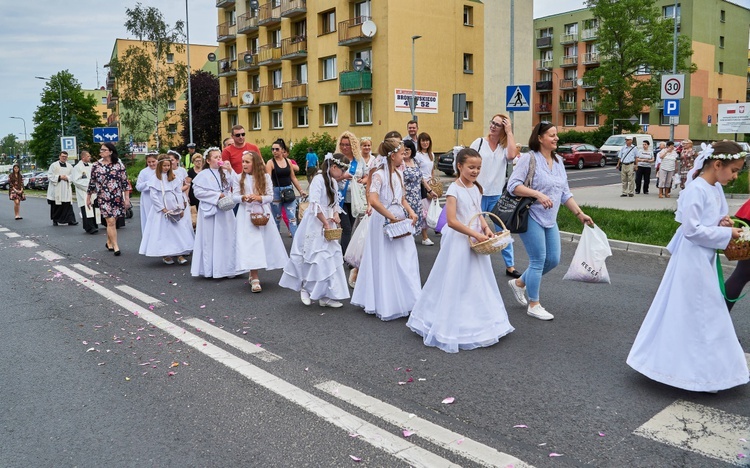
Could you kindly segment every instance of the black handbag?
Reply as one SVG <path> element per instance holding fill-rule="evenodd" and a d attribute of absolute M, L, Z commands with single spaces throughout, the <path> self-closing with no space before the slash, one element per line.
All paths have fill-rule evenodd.
<path fill-rule="evenodd" d="M 513 195 L 506 189 L 492 210 L 492 213 L 499 217 L 511 233 L 523 233 L 527 231 L 529 213 L 531 205 L 537 201 L 532 197 L 521 197 Z M 534 153 L 530 153 L 530 158 L 529 169 L 523 185 L 530 187 L 534 176 L 536 163 Z"/>
<path fill-rule="evenodd" d="M 280 190 L 280 199 L 281 203 L 286 204 L 293 202 L 297 198 L 293 188 L 285 188 Z M 279 180 L 275 170 L 274 169 L 273 173 L 276 179 L 277 186 L 279 186 Z M 291 172 L 291 165 L 287 158 L 287 164 Z M 275 166 L 278 167 L 275 162 L 274 163 Z"/>

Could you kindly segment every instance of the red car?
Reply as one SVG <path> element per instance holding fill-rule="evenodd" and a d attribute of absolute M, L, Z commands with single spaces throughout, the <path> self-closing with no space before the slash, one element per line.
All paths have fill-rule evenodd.
<path fill-rule="evenodd" d="M 598 150 L 595 146 L 587 144 L 576 143 L 559 145 L 556 151 L 564 160 L 565 165 L 575 166 L 578 170 L 586 166 L 594 166 L 605 167 L 606 163 L 605 155 Z"/>

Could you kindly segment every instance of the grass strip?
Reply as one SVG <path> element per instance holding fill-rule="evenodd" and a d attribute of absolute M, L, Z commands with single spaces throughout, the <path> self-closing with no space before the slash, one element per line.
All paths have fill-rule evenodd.
<path fill-rule="evenodd" d="M 589 206 L 581 207 L 607 235 L 607 239 L 661 246 L 666 246 L 673 236 L 679 225 L 674 219 L 674 212 L 670 210 L 644 210 L 630 211 Z M 558 214 L 558 224 L 560 230 L 575 233 L 582 233 L 583 224 L 565 207 L 561 207 Z"/>

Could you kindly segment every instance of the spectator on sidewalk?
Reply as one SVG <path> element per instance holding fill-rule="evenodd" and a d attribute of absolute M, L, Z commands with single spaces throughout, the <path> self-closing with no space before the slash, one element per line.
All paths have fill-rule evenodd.
<path fill-rule="evenodd" d="M 18 164 L 14 164 L 8 180 L 9 184 L 9 199 L 14 202 L 14 210 L 15 220 L 19 220 L 23 219 L 20 215 L 20 202 L 25 200 L 23 177 Z"/>
<path fill-rule="evenodd" d="M 306 158 L 306 174 L 308 185 L 312 182 L 312 180 L 318 171 L 318 155 L 314 152 L 312 147 L 309 147 L 307 151 Z"/>
<path fill-rule="evenodd" d="M 635 177 L 635 193 L 638 194 L 643 193 L 644 195 L 648 195 L 651 175 L 651 165 L 654 161 L 654 156 L 649 146 L 649 141 L 644 139 L 641 149 L 636 157 L 636 163 L 637 165 Z"/>
<path fill-rule="evenodd" d="M 627 144 L 619 150 L 618 155 L 617 169 L 621 171 L 622 192 L 621 197 L 633 197 L 635 187 L 634 166 L 636 157 L 639 153 L 638 149 L 636 148 L 634 139 L 630 136 L 626 136 L 625 143 Z"/>
<path fill-rule="evenodd" d="M 682 148 L 680 155 L 679 173 L 681 179 L 680 188 L 684 189 L 688 173 L 693 167 L 695 159 L 697 155 L 693 147 L 693 143 L 690 139 L 686 139 L 681 142 Z"/>
<path fill-rule="evenodd" d="M 222 151 L 222 160 L 229 161 L 235 174 L 242 174 L 242 160 L 243 154 L 247 151 L 253 151 L 260 154 L 260 150 L 256 145 L 246 142 L 245 138 L 246 134 L 246 131 L 242 125 L 236 125 L 232 127 L 231 137 L 232 135 L 233 144 L 225 147 Z"/>
<path fill-rule="evenodd" d="M 673 177 L 677 168 L 679 155 L 675 149 L 674 142 L 669 140 L 666 144 L 666 148 L 659 153 L 660 163 L 660 168 L 658 172 L 659 190 L 659 198 L 671 198 L 670 194 L 673 182 Z"/>

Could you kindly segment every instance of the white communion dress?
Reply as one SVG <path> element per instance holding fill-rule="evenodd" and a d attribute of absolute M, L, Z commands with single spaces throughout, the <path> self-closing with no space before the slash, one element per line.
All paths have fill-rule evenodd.
<path fill-rule="evenodd" d="M 139 211 L 141 226 L 142 237 L 144 235 L 151 209 L 151 199 L 149 193 L 150 188 L 148 184 L 151 179 L 155 177 L 155 171 L 147 166 L 139 172 L 136 183 L 136 189 L 141 193 Z"/>
<path fill-rule="evenodd" d="M 194 243 L 194 234 L 191 226 L 187 226 L 183 223 L 170 221 L 161 210 L 165 208 L 170 211 L 180 208 L 185 210 L 185 205 L 181 190 L 182 182 L 176 178 L 171 181 L 167 180 L 167 175 L 163 174 L 161 180 L 154 176 L 147 181 L 147 193 L 150 200 L 146 227 L 143 233 L 139 253 L 148 257 L 160 257 L 184 255 L 192 251 Z M 190 217 L 189 209 L 182 216 Z"/>

